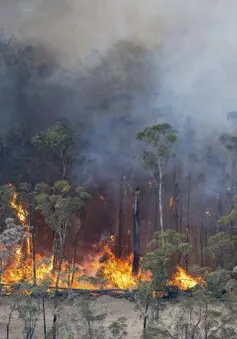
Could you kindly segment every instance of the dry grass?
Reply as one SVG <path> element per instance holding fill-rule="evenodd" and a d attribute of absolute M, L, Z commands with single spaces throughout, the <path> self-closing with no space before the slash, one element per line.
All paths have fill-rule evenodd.
<path fill-rule="evenodd" d="M 103 296 L 96 299 L 93 303 L 93 307 L 96 313 L 106 313 L 107 317 L 104 324 L 107 327 L 114 321 L 121 317 L 126 317 L 128 321 L 128 339 L 139 339 L 141 335 L 142 331 L 142 323 L 139 318 L 139 313 L 134 312 L 135 304 L 126 300 L 112 298 Z M 2 297 L 0 300 L 0 339 L 6 339 L 6 329 L 10 307 L 11 302 L 10 297 Z M 18 317 L 18 313 L 14 311 L 12 318 L 10 330 L 11 330 L 10 339 L 21 339 L 23 338 L 22 334 L 23 328 L 22 324 Z M 52 325 L 53 317 L 53 307 L 52 302 L 47 302 L 46 306 L 47 324 L 48 328 Z M 36 334 L 36 339 L 43 339 L 43 319 L 41 315 L 37 323 Z M 60 306 L 65 312 L 70 311 L 70 301 L 64 301 L 60 301 Z"/>

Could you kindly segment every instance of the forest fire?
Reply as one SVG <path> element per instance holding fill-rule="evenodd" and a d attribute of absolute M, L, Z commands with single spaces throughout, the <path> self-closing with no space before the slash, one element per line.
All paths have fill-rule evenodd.
<path fill-rule="evenodd" d="M 132 273 L 132 269 L 133 255 L 123 258 L 117 258 L 113 252 L 111 244 L 115 242 L 115 236 L 110 236 L 110 243 L 105 243 L 99 252 L 95 255 L 88 256 L 86 260 L 75 266 L 72 270 L 68 262 L 64 261 L 62 264 L 58 286 L 60 288 L 86 289 L 95 290 L 99 288 L 102 289 L 116 288 L 123 289 L 136 289 L 139 280 L 148 281 L 152 278 L 149 272 L 145 273 L 140 272 L 136 278 Z M 16 248 L 11 249 L 10 258 L 10 264 L 7 260 L 3 268 L 2 283 L 8 285 L 15 283 L 26 282 L 32 284 L 34 279 L 31 236 L 29 226 L 26 226 L 27 222 L 28 214 L 22 205 L 17 204 L 17 195 L 15 190 L 12 195 L 11 206 L 16 212 L 18 218 L 22 225 L 26 227 L 27 236 L 20 245 Z M 49 287 L 53 288 L 56 285 L 57 275 L 54 269 L 54 260 L 53 256 L 46 257 L 36 254 L 35 261 L 36 279 L 37 285 L 45 282 L 49 282 Z M 177 271 L 167 285 L 178 287 L 181 290 L 187 290 L 194 287 L 202 281 L 200 279 L 196 279 L 187 274 L 181 267 L 177 267 Z"/>
<path fill-rule="evenodd" d="M 174 197 L 171 197 L 169 201 L 169 207 L 172 208 L 174 207 Z"/>
<path fill-rule="evenodd" d="M 204 280 L 200 277 L 197 277 L 195 278 L 186 272 L 182 267 L 178 266 L 177 265 L 176 270 L 171 279 L 168 283 L 169 286 L 177 287 L 180 289 L 178 290 L 186 291 L 195 288 L 196 286 L 204 284 Z"/>

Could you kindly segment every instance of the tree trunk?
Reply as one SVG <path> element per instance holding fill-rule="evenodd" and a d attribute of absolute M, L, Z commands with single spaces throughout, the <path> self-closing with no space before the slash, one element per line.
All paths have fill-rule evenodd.
<path fill-rule="evenodd" d="M 73 259 L 72 271 L 70 285 L 71 286 L 73 285 L 75 274 L 76 263 L 77 257 L 77 250 L 79 239 L 80 231 L 84 228 L 86 220 L 86 215 L 84 210 L 82 217 L 81 215 L 81 225 L 77 232 L 76 231 L 75 239 L 73 255 Z"/>
<path fill-rule="evenodd" d="M 133 260 L 133 267 L 132 271 L 135 276 L 139 273 L 140 253 L 140 191 L 139 187 L 137 187 L 134 194 L 133 216 L 133 251 L 134 255 Z"/>
<path fill-rule="evenodd" d="M 42 297 L 42 305 L 43 321 L 44 337 L 44 339 L 47 339 L 47 327 L 46 320 L 45 305 L 45 299 L 46 298 Z"/>
<path fill-rule="evenodd" d="M 118 238 L 117 257 L 120 258 L 121 258 L 123 254 L 123 241 L 124 223 L 124 210 L 123 212 L 124 206 L 124 181 L 123 176 L 122 174 L 120 183 L 119 200 L 119 211 L 118 230 Z"/>
<path fill-rule="evenodd" d="M 36 250 L 35 233 L 35 226 L 33 226 L 34 224 L 34 208 L 32 199 L 31 198 L 30 205 L 29 222 L 29 224 L 32 228 L 31 233 L 32 257 L 33 276 L 33 283 L 35 287 L 37 283 L 36 260 Z"/>
<path fill-rule="evenodd" d="M 5 338 L 10 339 L 10 326 L 13 313 L 15 309 L 16 305 L 15 305 L 11 308 L 8 318 L 7 328 L 6 333 L 7 331 L 6 336 L 7 337 Z"/>
<path fill-rule="evenodd" d="M 203 206 L 201 203 L 201 215 L 200 232 L 200 242 L 199 240 L 200 245 L 201 261 L 201 267 L 204 267 L 204 254 L 203 252 L 204 248 L 203 244 L 204 238 L 204 223 Z"/>
<path fill-rule="evenodd" d="M 71 286 L 73 285 L 75 274 L 76 263 L 77 251 L 77 247 L 79 239 L 79 235 L 80 231 L 79 229 L 77 233 L 76 232 L 75 241 L 74 247 L 73 260 L 72 271 L 70 285 Z"/>
<path fill-rule="evenodd" d="M 157 232 L 158 228 L 159 230 L 158 217 L 158 213 L 159 197 L 159 189 L 157 184 L 155 181 L 155 189 L 154 187 L 155 191 L 155 225 L 154 232 Z"/>
<path fill-rule="evenodd" d="M 233 210 L 234 206 L 234 197 L 236 193 L 235 182 L 236 163 L 234 159 L 232 166 L 232 170 L 231 187 L 232 191 L 233 191 L 231 195 L 231 210 Z M 233 218 L 230 223 L 230 232 L 232 232 L 234 228 L 234 223 Z"/>
<path fill-rule="evenodd" d="M 187 205 L 187 216 L 186 233 L 186 240 L 188 244 L 189 242 L 190 225 L 190 200 L 191 184 L 191 174 L 189 174 L 188 181 L 188 188 Z M 188 270 L 188 266 L 189 260 L 188 253 L 185 258 L 185 268 L 187 272 Z"/>
<path fill-rule="evenodd" d="M 163 181 L 163 175 L 161 166 L 158 162 L 159 172 L 159 184 L 158 188 L 159 192 L 159 207 L 160 223 L 160 227 L 161 233 L 163 236 L 164 230 L 163 213 L 163 203 L 162 199 Z M 164 239 L 162 236 L 162 243 L 164 246 Z"/>
<path fill-rule="evenodd" d="M 58 307 L 57 302 L 57 298 L 55 295 L 54 302 L 54 310 L 53 319 L 52 334 L 52 339 L 57 339 L 57 313 L 58 309 L 57 309 Z"/>
<path fill-rule="evenodd" d="M 54 231 L 53 248 L 53 271 L 54 273 L 56 269 L 57 271 L 57 266 L 59 261 L 59 257 L 58 244 L 58 240 L 59 242 L 58 238 L 59 238 L 57 233 Z"/>
<path fill-rule="evenodd" d="M 59 258 L 57 271 L 57 275 L 55 287 L 55 292 L 58 292 L 59 283 L 60 277 L 62 266 L 64 250 L 64 241 L 62 237 L 63 236 L 59 236 L 59 242 L 60 240 L 59 249 Z"/>
<path fill-rule="evenodd" d="M 149 305 L 147 301 L 145 307 L 145 313 L 143 321 L 143 330 L 145 333 L 146 327 L 147 329 L 148 315 Z"/>

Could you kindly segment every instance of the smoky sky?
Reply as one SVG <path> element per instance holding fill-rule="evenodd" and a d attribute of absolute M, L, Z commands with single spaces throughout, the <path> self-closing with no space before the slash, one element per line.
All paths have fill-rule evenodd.
<path fill-rule="evenodd" d="M 1 73 L 1 90 L 0 94 L 2 126 L 9 126 L 17 115 L 23 116 L 27 124 L 32 126 L 32 132 L 45 128 L 59 118 L 68 118 L 74 125 L 81 137 L 82 149 L 86 156 L 96 159 L 97 168 L 101 172 L 105 172 L 104 163 L 110 163 L 110 173 L 120 166 L 129 166 L 138 162 L 136 155 L 138 145 L 135 139 L 136 133 L 140 128 L 165 120 L 171 121 L 182 131 L 185 127 L 185 117 L 191 118 L 201 140 L 212 134 L 225 131 L 227 127 L 226 114 L 237 109 L 237 45 L 235 35 L 237 23 L 235 16 L 237 5 L 234 1 L 196 0 L 149 0 L 145 1 L 129 0 L 112 1 L 104 0 L 2 0 L 0 4 L 0 24 L 6 39 L 13 34 L 20 45 L 31 45 L 34 49 L 34 58 L 47 66 L 43 75 L 33 71 L 23 85 L 18 83 L 24 103 L 19 104 L 16 98 L 16 80 L 13 73 Z"/>
<path fill-rule="evenodd" d="M 84 69 L 100 62 L 103 57 L 113 45 L 122 40 L 131 41 L 135 44 L 141 45 L 149 50 L 156 50 L 153 61 L 154 72 L 156 72 L 157 81 L 161 80 L 162 84 L 160 90 L 161 96 L 159 100 L 161 105 L 172 105 L 177 115 L 188 114 L 195 116 L 199 115 L 199 120 L 216 126 L 224 121 L 226 112 L 234 110 L 237 105 L 236 100 L 236 63 L 237 45 L 235 41 L 236 22 L 235 15 L 237 4 L 233 1 L 203 0 L 197 1 L 191 0 L 172 0 L 168 2 L 164 0 L 149 0 L 145 2 L 134 0 L 122 0 L 118 1 L 100 0 L 1 0 L 0 24 L 8 34 L 12 33 L 20 39 L 50 46 L 63 67 L 78 69 Z"/>

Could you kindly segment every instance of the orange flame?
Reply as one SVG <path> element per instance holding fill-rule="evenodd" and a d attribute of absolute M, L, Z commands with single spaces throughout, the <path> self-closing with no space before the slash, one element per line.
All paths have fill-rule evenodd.
<path fill-rule="evenodd" d="M 21 204 L 17 204 L 17 195 L 16 191 L 13 191 L 12 198 L 10 202 L 11 207 L 16 211 L 17 215 L 17 217 L 22 224 L 23 225 L 27 226 L 26 232 L 27 231 L 29 235 L 30 236 L 26 238 L 26 246 L 28 255 L 30 255 L 31 251 L 31 242 L 30 231 L 29 226 L 25 225 L 27 224 L 28 213 L 27 210 L 25 210 Z M 12 186 L 11 184 L 10 186 Z"/>
<path fill-rule="evenodd" d="M 101 201 L 105 201 L 105 199 L 104 195 L 98 193 L 98 196 Z"/>
<path fill-rule="evenodd" d="M 90 255 L 81 263 L 72 269 L 70 265 L 67 261 L 63 262 L 60 275 L 59 288 L 91 289 L 106 288 L 111 288 L 132 289 L 137 287 L 139 281 L 151 281 L 151 274 L 140 272 L 136 278 L 132 273 L 132 268 L 133 256 L 132 254 L 125 258 L 118 259 L 113 252 L 112 247 L 116 239 L 112 234 L 108 241 L 97 254 Z M 6 263 L 3 271 L 2 282 L 5 284 L 11 284 L 24 281 L 29 283 L 33 283 L 33 268 L 31 238 L 29 228 L 26 229 L 29 233 L 29 237 L 25 239 L 26 243 L 25 249 L 23 244 L 16 249 L 12 251 L 12 257 L 10 263 Z M 46 281 L 50 281 L 50 286 L 54 287 L 56 283 L 56 274 L 53 269 L 53 256 L 46 257 L 36 254 L 36 273 L 37 283 L 41 283 Z M 172 278 L 168 283 L 168 285 L 177 287 L 181 290 L 188 290 L 203 282 L 200 278 L 194 278 L 190 275 L 186 273 L 184 269 L 178 266 L 176 271 Z M 12 193 L 11 207 L 17 212 L 17 217 L 24 226 L 27 222 L 28 214 L 22 205 L 17 203 L 17 192 Z"/>
<path fill-rule="evenodd" d="M 122 259 L 117 259 L 111 248 L 116 238 L 112 235 L 109 240 L 110 245 L 106 244 L 102 247 L 101 251 L 95 255 L 91 255 L 78 266 L 75 267 L 73 273 L 67 260 L 63 262 L 60 276 L 59 287 L 63 288 L 96 289 L 101 285 L 105 288 L 117 288 L 128 289 L 136 287 L 140 279 L 146 280 L 149 279 L 149 274 L 141 273 L 135 278 L 132 273 L 132 264 L 133 258 L 132 253 L 129 257 Z M 24 252 L 24 244 L 12 252 L 11 263 L 6 263 L 2 279 L 2 283 L 9 284 L 25 281 L 29 283 L 33 283 L 33 267 L 31 245 L 31 237 L 26 238 L 26 248 Z M 36 273 L 37 283 L 45 281 L 51 281 L 51 287 L 54 287 L 56 283 L 56 274 L 53 270 L 53 256 L 45 258 L 36 253 Z M 17 193 L 13 191 L 11 202 L 11 206 L 17 213 L 17 217 L 24 226 L 27 222 L 28 214 L 22 205 L 17 203 Z M 72 273 L 74 277 L 73 281 L 69 281 Z M 26 231 L 30 234 L 29 227 Z M 89 279 L 81 279 L 86 277 Z M 98 282 L 99 279 L 103 282 Z"/>
<path fill-rule="evenodd" d="M 186 272 L 182 267 L 178 266 L 177 266 L 176 270 L 170 281 L 168 281 L 168 285 L 171 286 L 177 287 L 180 290 L 186 291 L 191 289 L 199 285 L 203 285 L 204 284 L 204 280 L 200 277 L 195 278 Z"/>
<path fill-rule="evenodd" d="M 169 201 L 169 207 L 172 208 L 173 208 L 174 204 L 174 197 L 171 197 Z"/>

